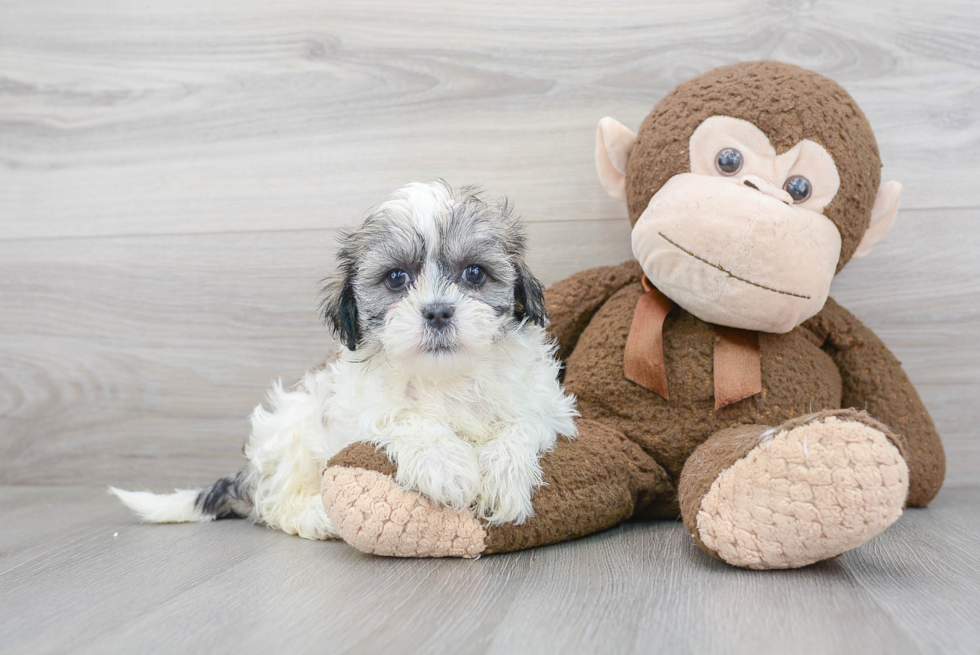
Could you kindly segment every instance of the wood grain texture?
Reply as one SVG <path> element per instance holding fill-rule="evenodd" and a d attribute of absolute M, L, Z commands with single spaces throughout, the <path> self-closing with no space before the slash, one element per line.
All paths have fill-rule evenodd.
<path fill-rule="evenodd" d="M 630 258 L 625 209 L 607 199 L 595 180 L 592 161 L 594 125 L 608 113 L 635 127 L 657 99 L 678 83 L 717 65 L 767 56 L 813 68 L 840 80 L 861 103 L 877 131 L 887 177 L 905 183 L 898 228 L 867 260 L 851 264 L 835 282 L 835 297 L 875 329 L 900 357 L 930 408 L 950 451 L 949 484 L 970 484 L 979 471 L 980 348 L 972 338 L 980 324 L 980 205 L 975 194 L 980 155 L 980 5 L 962 0 L 855 3 L 843 1 L 622 2 L 610 7 L 587 3 L 342 2 L 223 0 L 141 3 L 0 0 L 0 483 L 37 484 L 129 483 L 156 486 L 202 483 L 237 467 L 248 414 L 273 378 L 293 379 L 322 356 L 327 338 L 315 315 L 317 282 L 330 271 L 336 229 L 352 224 L 387 192 L 408 180 L 444 176 L 454 182 L 481 182 L 493 193 L 507 193 L 531 224 L 532 265 L 548 283 L 581 269 Z"/>
<path fill-rule="evenodd" d="M 239 521 L 163 526 L 140 525 L 104 491 L 80 488 L 0 487 L 0 521 L 11 530 L 0 534 L 0 640 L 6 653 L 330 652 L 335 653 L 861 653 L 970 653 L 980 638 L 980 558 L 974 545 L 980 537 L 980 489 L 949 489 L 927 510 L 909 510 L 898 524 L 868 544 L 835 560 L 796 571 L 757 572 L 734 569 L 707 557 L 693 545 L 679 522 L 631 523 L 592 537 L 534 551 L 484 557 L 474 561 L 385 559 L 362 555 L 340 542 L 309 542 Z"/>
<path fill-rule="evenodd" d="M 635 127 L 656 101 L 680 82 L 721 64 L 773 57 L 833 75 L 853 93 L 876 127 L 887 175 L 906 184 L 906 208 L 977 207 L 974 175 L 980 165 L 979 5 L 967 0 L 878 2 L 751 0 L 728 2 L 498 2 L 486 5 L 448 0 L 405 3 L 381 0 L 263 2 L 259 0 L 181 0 L 148 4 L 8 0 L 0 5 L 0 164 L 4 172 L 0 203 L 6 218 L 0 238 L 15 238 L 324 228 L 348 221 L 404 181 L 442 176 L 459 183 L 476 181 L 511 195 L 532 220 L 591 220 L 623 215 L 595 184 L 591 157 L 595 124 L 608 113 Z"/>
<path fill-rule="evenodd" d="M 593 653 L 950 653 L 975 651 L 980 639 L 980 490 L 975 486 L 980 472 L 980 220 L 980 3 L 965 0 L 616 2 L 495 2 L 360 0 L 175 0 L 147 3 L 0 0 L 0 485 L 0 515 L 0 652 L 80 652 Z M 329 341 L 316 313 L 318 283 L 332 268 L 335 235 L 401 183 L 440 176 L 507 194 L 530 223 L 531 265 L 544 282 L 631 257 L 625 208 L 608 200 L 595 179 L 592 156 L 595 123 L 608 114 L 633 127 L 674 85 L 721 64 L 770 57 L 815 69 L 842 82 L 861 104 L 876 129 L 887 178 L 904 183 L 903 207 L 893 234 L 867 259 L 851 263 L 835 282 L 833 295 L 875 330 L 901 359 L 939 426 L 949 457 L 947 487 L 928 510 L 910 510 L 895 526 L 859 550 L 802 571 L 759 573 L 733 570 L 701 555 L 677 523 L 631 524 L 574 543 L 473 561 L 403 561 L 364 557 L 341 543 L 309 542 L 232 520 L 208 525 L 143 526 L 102 490 L 109 482 L 157 489 L 206 483 L 237 468 L 249 413 L 274 378 L 292 379 L 321 358 Z"/>

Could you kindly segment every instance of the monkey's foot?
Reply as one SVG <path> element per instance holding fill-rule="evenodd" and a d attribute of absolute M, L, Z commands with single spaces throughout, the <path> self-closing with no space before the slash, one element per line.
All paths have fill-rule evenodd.
<path fill-rule="evenodd" d="M 341 537 L 351 546 L 365 553 L 401 557 L 475 557 L 486 551 L 486 531 L 472 512 L 460 513 L 450 508 L 436 505 L 417 492 L 404 490 L 389 476 L 374 470 L 330 465 L 323 475 L 322 488 L 323 505 Z"/>
<path fill-rule="evenodd" d="M 863 544 L 887 528 L 901 515 L 908 491 L 908 467 L 889 430 L 862 412 L 843 410 L 792 420 L 777 428 L 756 432 L 756 445 L 712 480 L 697 509 L 695 539 L 710 553 L 735 566 L 756 569 L 796 568 L 831 558 Z M 691 477 L 698 476 L 697 461 L 688 461 Z M 710 448 L 702 455 L 711 455 Z"/>

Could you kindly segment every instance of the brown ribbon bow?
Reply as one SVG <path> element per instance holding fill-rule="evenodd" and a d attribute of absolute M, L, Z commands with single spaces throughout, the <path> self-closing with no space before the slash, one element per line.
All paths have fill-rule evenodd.
<path fill-rule="evenodd" d="M 624 361 L 624 372 L 626 378 L 656 393 L 665 399 L 669 399 L 668 385 L 663 348 L 663 324 L 675 303 L 654 287 L 644 275 L 641 281 L 645 293 L 638 300 L 626 345 Z M 715 325 L 714 354 L 714 390 L 716 410 L 761 392 L 761 357 L 758 332 Z"/>

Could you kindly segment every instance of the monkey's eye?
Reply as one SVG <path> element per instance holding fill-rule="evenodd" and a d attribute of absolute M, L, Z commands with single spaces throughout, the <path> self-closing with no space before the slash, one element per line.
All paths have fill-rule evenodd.
<path fill-rule="evenodd" d="M 399 269 L 394 269 L 387 273 L 384 280 L 385 285 L 389 290 L 396 291 L 403 289 L 410 281 L 410 277 L 406 271 Z"/>
<path fill-rule="evenodd" d="M 729 176 L 735 175 L 741 170 L 743 163 L 743 156 L 739 150 L 732 148 L 726 148 L 718 152 L 715 162 L 718 171 L 724 175 Z"/>
<path fill-rule="evenodd" d="M 473 286 L 480 286 L 486 282 L 487 275 L 481 267 L 477 265 L 471 265 L 464 269 L 462 277 L 467 283 Z"/>
<path fill-rule="evenodd" d="M 795 205 L 806 201 L 812 194 L 812 187 L 808 179 L 802 176 L 796 175 L 787 179 L 784 185 L 784 190 L 788 192 L 793 199 Z"/>

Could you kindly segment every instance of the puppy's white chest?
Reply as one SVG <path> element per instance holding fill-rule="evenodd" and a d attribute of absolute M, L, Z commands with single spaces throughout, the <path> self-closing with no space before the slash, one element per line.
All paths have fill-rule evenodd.
<path fill-rule="evenodd" d="M 499 414 L 495 411 L 495 402 L 481 394 L 472 381 L 406 381 L 378 376 L 377 371 L 360 364 L 342 362 L 333 369 L 333 393 L 327 400 L 325 419 L 331 430 L 342 432 L 348 441 L 387 439 L 396 434 L 412 433 L 420 436 L 451 431 L 461 440 L 476 445 L 493 440 L 501 431 Z"/>
<path fill-rule="evenodd" d="M 423 420 L 434 419 L 446 423 L 461 441 L 475 445 L 485 443 L 494 439 L 500 433 L 499 418 L 484 398 L 482 402 L 472 384 L 463 382 L 445 387 L 436 387 L 411 384 L 406 386 L 404 407 L 403 411 L 406 418 L 414 414 Z"/>

